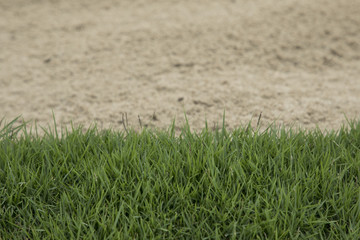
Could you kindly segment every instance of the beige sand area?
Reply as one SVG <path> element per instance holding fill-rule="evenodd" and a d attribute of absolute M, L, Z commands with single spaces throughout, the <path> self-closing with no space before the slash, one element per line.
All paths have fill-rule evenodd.
<path fill-rule="evenodd" d="M 52 124 L 52 109 L 58 123 L 66 124 L 70 122 L 88 124 L 96 121 L 100 126 L 122 128 L 122 113 L 127 112 L 129 124 L 137 129 L 139 114 L 143 125 L 162 128 L 168 127 L 175 116 L 181 126 L 185 111 L 193 129 L 202 129 L 206 118 L 209 124 L 222 121 L 223 110 L 226 110 L 226 124 L 230 128 L 256 120 L 261 111 L 263 125 L 275 120 L 282 124 L 293 124 L 307 128 L 318 126 L 323 129 L 338 128 L 347 117 L 360 119 L 360 0 L 354 0 L 170 0 L 1 0 L 0 8 L 0 118 L 12 119 L 21 114 L 25 120 L 37 120 L 41 125 Z"/>

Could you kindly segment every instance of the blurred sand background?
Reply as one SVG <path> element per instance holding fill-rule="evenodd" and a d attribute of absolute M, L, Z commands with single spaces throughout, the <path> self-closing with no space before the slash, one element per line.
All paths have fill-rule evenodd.
<path fill-rule="evenodd" d="M 192 128 L 196 130 L 203 128 L 206 118 L 210 127 L 218 121 L 221 125 L 224 109 L 226 113 L 226 124 L 230 129 L 256 120 L 261 112 L 263 126 L 276 120 L 280 124 L 300 126 L 306 128 L 337 129 L 345 120 L 345 116 L 351 119 L 359 119 L 360 113 L 360 0 L 195 0 L 101 0 L 1 0 L 0 5 L 0 118 L 12 119 L 20 115 L 26 120 L 36 121 L 41 125 L 52 124 L 52 110 L 58 124 L 81 123 L 87 125 L 96 121 L 100 127 L 122 128 L 122 113 L 127 113 L 129 125 L 138 129 L 138 114 L 144 126 L 167 128 L 176 116 L 178 126 L 182 126 L 185 111 Z"/>

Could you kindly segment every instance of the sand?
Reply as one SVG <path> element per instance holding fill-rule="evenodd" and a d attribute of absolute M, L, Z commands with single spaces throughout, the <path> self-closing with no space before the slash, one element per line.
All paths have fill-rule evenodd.
<path fill-rule="evenodd" d="M 226 126 L 231 129 L 257 119 L 261 112 L 263 126 L 273 122 L 305 128 L 338 129 L 344 122 L 346 117 L 350 119 L 359 119 L 360 113 L 360 0 L 354 0 L 195 0 L 125 0 L 121 1 L 109 0 L 98 1 L 92 0 L 1 0 L 0 6 L 0 118 L 11 120 L 20 115 L 27 121 L 32 121 L 44 126 L 52 124 L 54 112 L 57 123 L 65 126 L 71 123 L 88 125 L 95 122 L 101 127 L 123 128 L 122 114 L 127 113 L 130 127 L 139 128 L 138 115 L 144 127 L 167 128 L 175 117 L 178 127 L 183 124 L 185 112 L 193 130 L 199 130 L 204 127 L 205 119 L 211 127 L 216 123 L 221 123 L 224 110 L 226 115 Z"/>

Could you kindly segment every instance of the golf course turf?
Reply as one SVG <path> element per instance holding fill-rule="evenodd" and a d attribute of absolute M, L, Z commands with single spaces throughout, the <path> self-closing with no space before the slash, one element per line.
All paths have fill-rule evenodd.
<path fill-rule="evenodd" d="M 360 122 L 352 121 L 336 131 L 307 130 L 272 127 L 262 131 L 248 125 L 229 132 L 223 126 L 213 132 L 206 127 L 200 132 L 192 132 L 186 124 L 180 134 L 175 134 L 174 124 L 166 131 L 144 129 L 140 132 L 132 131 L 98 130 L 96 126 L 84 130 L 80 125 L 69 129 L 43 129 L 45 133 L 41 135 L 23 125 L 16 125 L 15 121 L 0 125 L 0 239 L 360 239 Z"/>

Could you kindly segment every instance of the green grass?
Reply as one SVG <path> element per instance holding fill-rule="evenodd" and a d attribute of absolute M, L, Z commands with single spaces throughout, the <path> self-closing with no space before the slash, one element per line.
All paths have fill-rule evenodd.
<path fill-rule="evenodd" d="M 258 131 L 250 127 L 239 128 L 229 133 L 224 127 L 214 132 L 205 127 L 201 133 L 193 133 L 186 125 L 179 136 L 175 134 L 174 125 L 167 131 L 144 130 L 139 133 L 133 131 L 123 132 L 108 130 L 100 131 L 93 127 L 85 131 L 81 127 L 73 127 L 70 132 L 63 128 L 61 138 L 53 128 L 41 136 L 21 125 L 16 127 L 14 121 L 7 125 L 1 124 L 0 137 L 0 239 L 360 239 L 360 123 L 354 121 L 337 131 L 323 133 L 319 130 L 305 131 L 271 127 L 264 131 Z"/>

